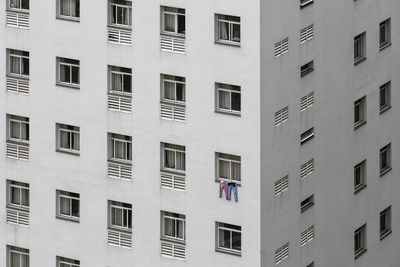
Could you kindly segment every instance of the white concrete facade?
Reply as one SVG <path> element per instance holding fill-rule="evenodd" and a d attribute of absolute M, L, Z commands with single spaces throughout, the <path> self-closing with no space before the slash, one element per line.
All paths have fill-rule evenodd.
<path fill-rule="evenodd" d="M 30 266 L 56 266 L 56 255 L 78 260 L 81 266 L 123 267 L 128 266 L 252 266 L 275 267 L 275 250 L 289 242 L 289 256 L 277 266 L 306 266 L 314 260 L 316 266 L 398 267 L 400 259 L 396 252 L 399 242 L 400 200 L 396 193 L 400 142 L 396 135 L 399 126 L 400 96 L 395 90 L 400 82 L 398 77 L 400 32 L 397 27 L 400 4 L 393 0 L 386 0 L 378 4 L 370 0 L 324 2 L 320 0 L 302 9 L 296 1 L 209 1 L 189 1 L 169 0 L 132 2 L 132 45 L 111 44 L 107 40 L 107 17 L 108 1 L 81 1 L 79 22 L 56 19 L 56 0 L 48 3 L 31 1 L 29 12 L 29 30 L 6 26 L 6 8 L 0 14 L 0 82 L 3 86 L 0 92 L 0 156 L 0 264 L 5 266 L 8 259 L 6 245 L 29 249 Z M 186 146 L 186 188 L 185 192 L 160 188 L 160 142 Z M 160 211 L 184 214 L 186 219 L 186 255 L 183 261 L 160 256 Z M 160 73 L 184 77 L 186 81 L 186 122 L 179 122 L 160 119 Z M 183 8 L 186 16 L 185 54 L 160 51 L 160 6 Z M 124 113 L 107 110 L 108 65 L 132 68 L 132 113 Z M 128 249 L 109 245 L 107 241 L 108 217 L 108 199 L 132 204 L 132 248 Z M 108 147 L 107 133 L 116 133 L 132 137 L 132 180 L 110 179 L 107 174 Z M 216 152 L 241 156 L 241 184 L 238 188 L 239 202 L 218 197 L 219 185 L 216 181 Z M 7 179 L 28 183 L 30 191 L 29 227 L 6 223 Z M 29 117 L 29 161 L 6 158 L 7 114 Z M 6 92 L 7 57 L 6 49 L 29 51 L 29 96 Z M 241 86 L 241 116 L 215 112 L 215 82 Z M 215 43 L 215 13 L 240 17 L 241 36 L 240 47 Z M 241 226 L 241 256 L 216 251 L 216 221 Z M 56 218 L 56 190 L 80 193 L 80 214 L 79 223 Z M 78 126 L 80 130 L 80 151 L 78 156 L 56 151 L 56 123 Z M 80 60 L 80 89 L 56 85 L 56 57 Z M 356 67 L 353 63 L 353 37 L 367 30 L 367 60 Z M 353 194 L 353 166 L 367 158 L 367 188 L 357 194 Z M 367 94 L 367 124 L 353 131 L 353 102 Z M 379 22 L 391 17 L 392 46 L 378 52 Z M 367 223 L 367 252 L 354 260 L 354 230 Z M 390 204 L 392 208 L 392 234 L 379 241 L 379 213 Z M 379 86 L 390 79 L 392 83 L 391 109 L 379 116 Z M 379 178 L 379 149 L 391 142 L 392 170 Z M 316 159 L 314 173 L 302 181 L 299 176 L 300 165 L 312 158 Z M 274 197 L 274 182 L 289 173 L 289 189 L 280 196 Z M 314 23 L 314 39 L 304 44 L 299 43 L 299 29 Z M 315 238 L 307 245 L 300 248 L 300 233 L 311 225 L 315 225 Z M 289 105 L 289 119 L 280 126 L 274 127 L 274 112 Z M 274 59 L 274 44 L 289 36 L 289 52 Z M 313 90 L 315 103 L 308 111 L 300 112 L 300 97 Z M 315 195 L 315 206 L 300 214 L 300 202 L 311 194 Z M 299 134 L 314 126 L 315 138 L 300 146 Z M 314 59 L 315 71 L 300 79 L 300 66 Z"/>

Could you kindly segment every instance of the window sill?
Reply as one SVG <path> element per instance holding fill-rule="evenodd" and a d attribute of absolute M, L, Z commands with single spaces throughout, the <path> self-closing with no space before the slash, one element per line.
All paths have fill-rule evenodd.
<path fill-rule="evenodd" d="M 9 12 L 21 13 L 29 15 L 30 11 L 29 13 L 29 9 L 16 9 L 9 7 L 8 7 L 6 11 Z"/>
<path fill-rule="evenodd" d="M 57 86 L 69 88 L 80 90 L 80 86 L 78 85 L 66 84 L 58 82 L 57 81 L 56 86 Z"/>
<path fill-rule="evenodd" d="M 241 117 L 241 112 L 233 111 L 226 110 L 216 109 L 215 112 L 218 113 L 222 114 L 231 115 L 239 117 Z"/>
<path fill-rule="evenodd" d="M 181 172 L 172 170 L 164 169 L 162 169 L 159 171 L 165 173 L 179 176 L 186 177 L 186 173 L 185 172 Z"/>
<path fill-rule="evenodd" d="M 367 187 L 367 185 L 366 184 L 362 184 L 360 185 L 354 189 L 354 194 L 357 194 L 358 193 Z"/>
<path fill-rule="evenodd" d="M 8 209 L 24 212 L 29 213 L 29 208 L 19 207 L 21 206 L 15 206 L 11 204 L 8 204 L 6 208 Z"/>
<path fill-rule="evenodd" d="M 228 250 L 217 248 L 216 247 L 215 251 L 218 252 L 231 255 L 236 256 L 242 257 L 241 256 L 241 252 Z"/>
<path fill-rule="evenodd" d="M 122 97 L 131 99 L 132 97 L 132 93 L 123 93 L 111 91 L 110 92 L 109 90 L 108 95 L 119 97 Z"/>
<path fill-rule="evenodd" d="M 354 258 L 357 259 L 367 251 L 368 250 L 364 248 L 362 249 L 355 254 Z"/>
<path fill-rule="evenodd" d="M 69 17 L 58 15 L 57 14 L 56 19 L 64 21 L 76 22 L 78 23 L 80 22 L 80 18 L 78 17 Z"/>
<path fill-rule="evenodd" d="M 29 81 L 29 76 L 22 75 L 18 75 L 9 73 L 7 73 L 6 77 L 8 78 L 12 78 L 17 79 Z"/>
<path fill-rule="evenodd" d="M 355 66 L 367 60 L 367 58 L 365 57 L 360 57 L 362 58 L 355 59 L 354 62 L 354 66 Z"/>
<path fill-rule="evenodd" d="M 387 43 L 380 44 L 380 46 L 379 50 L 381 51 L 391 46 L 391 42 L 385 42 Z"/>
<path fill-rule="evenodd" d="M 176 106 L 185 108 L 186 107 L 186 103 L 185 102 L 179 103 L 181 102 L 176 102 L 164 100 L 161 100 L 160 103 L 162 104 Z"/>
<path fill-rule="evenodd" d="M 122 160 L 111 158 L 112 159 L 108 159 L 108 162 L 112 163 L 125 165 L 128 166 L 132 166 L 132 161 Z"/>
<path fill-rule="evenodd" d="M 314 3 L 314 1 L 312 0 L 305 3 L 301 4 L 300 5 L 300 9 L 302 9 Z"/>
<path fill-rule="evenodd" d="M 391 105 L 387 105 L 380 108 L 380 114 L 382 114 L 390 109 L 391 109 L 392 106 Z"/>
<path fill-rule="evenodd" d="M 392 233 L 392 230 L 387 230 L 381 233 L 380 234 L 380 241 L 381 241 L 385 238 Z"/>
<path fill-rule="evenodd" d="M 120 25 L 108 24 L 108 28 L 111 28 L 125 30 L 132 31 L 132 26 L 130 25 Z"/>
<path fill-rule="evenodd" d="M 80 154 L 81 153 L 67 150 L 64 150 L 59 148 L 55 151 L 58 152 L 59 152 L 67 154 L 76 156 L 80 156 Z"/>
<path fill-rule="evenodd" d="M 367 123 L 366 121 L 361 121 L 354 124 L 354 130 L 356 130 L 361 127 Z"/>
<path fill-rule="evenodd" d="M 310 203 L 302 207 L 301 208 L 301 213 L 303 213 L 309 209 L 314 206 L 314 203 Z"/>
<path fill-rule="evenodd" d="M 160 240 L 161 241 L 177 244 L 185 246 L 186 245 L 186 241 L 185 240 L 181 240 L 172 238 L 165 237 L 161 237 Z"/>
<path fill-rule="evenodd" d="M 215 181 L 215 183 L 221 183 L 219 182 L 224 181 L 228 183 L 233 183 L 237 185 L 235 186 L 241 186 L 241 181 L 227 180 L 229 179 L 216 178 Z"/>
<path fill-rule="evenodd" d="M 239 42 L 233 42 L 227 41 L 217 40 L 216 39 L 215 44 L 222 45 L 224 45 L 233 47 L 237 47 L 239 48 L 241 47 L 241 43 Z"/>
<path fill-rule="evenodd" d="M 186 39 L 185 34 L 177 34 L 165 32 L 161 32 L 160 35 L 163 36 L 175 38 L 182 39 Z"/>
<path fill-rule="evenodd" d="M 392 170 L 392 168 L 390 167 L 388 167 L 386 168 L 380 172 L 380 177 L 384 176 L 384 175 Z"/>
<path fill-rule="evenodd" d="M 29 142 L 30 141 L 26 142 L 19 140 L 15 140 L 9 139 L 8 138 L 7 143 L 18 145 L 29 147 Z"/>
<path fill-rule="evenodd" d="M 122 233 L 131 234 L 132 234 L 132 229 L 125 229 L 112 226 L 108 226 L 108 230 Z"/>
<path fill-rule="evenodd" d="M 79 217 L 77 218 L 64 216 L 59 214 L 58 215 L 57 213 L 56 218 L 59 219 L 72 222 L 77 223 L 81 222 L 79 221 Z"/>

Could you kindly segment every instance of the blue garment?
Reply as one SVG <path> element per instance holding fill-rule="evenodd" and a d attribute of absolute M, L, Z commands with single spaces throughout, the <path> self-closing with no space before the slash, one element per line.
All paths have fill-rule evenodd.
<path fill-rule="evenodd" d="M 231 192 L 233 191 L 234 196 L 236 203 L 238 200 L 237 186 L 236 183 L 229 183 L 228 186 L 228 200 L 231 200 Z"/>

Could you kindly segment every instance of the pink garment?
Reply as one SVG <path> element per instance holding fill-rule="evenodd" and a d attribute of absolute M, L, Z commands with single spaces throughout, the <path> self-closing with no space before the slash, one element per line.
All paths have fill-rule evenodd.
<path fill-rule="evenodd" d="M 220 198 L 222 197 L 222 192 L 225 191 L 226 198 L 228 201 L 228 183 L 225 181 L 220 181 L 219 186 L 220 184 L 219 188 Z"/>

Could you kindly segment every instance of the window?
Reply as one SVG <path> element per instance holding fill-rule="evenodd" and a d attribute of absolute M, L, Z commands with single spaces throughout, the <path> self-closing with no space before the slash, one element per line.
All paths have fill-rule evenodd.
<path fill-rule="evenodd" d="M 289 257 L 289 243 L 286 243 L 286 244 L 279 248 L 275 251 L 275 265 L 277 265 L 281 263 L 281 262 Z"/>
<path fill-rule="evenodd" d="M 300 0 L 300 8 L 303 8 L 309 5 L 314 3 L 314 0 Z"/>
<path fill-rule="evenodd" d="M 314 195 L 311 195 L 300 203 L 301 211 L 301 213 L 303 213 L 307 210 L 313 206 L 314 206 Z"/>
<path fill-rule="evenodd" d="M 314 137 L 314 128 L 310 128 L 310 129 L 302 133 L 300 137 L 301 145 L 305 143 Z"/>
<path fill-rule="evenodd" d="M 216 110 L 219 111 L 227 113 L 236 114 L 240 114 L 241 110 L 241 87 L 239 86 L 224 84 L 220 83 L 216 83 Z"/>
<path fill-rule="evenodd" d="M 275 123 L 274 121 L 275 127 L 276 127 L 280 125 L 288 120 L 288 106 L 285 107 L 281 109 L 276 112 L 275 111 L 274 119 Z"/>
<path fill-rule="evenodd" d="M 57 77 L 57 84 L 62 85 L 72 86 L 75 87 L 79 87 L 80 81 L 80 75 L 79 73 L 80 69 L 79 60 L 70 59 L 57 57 L 57 70 L 58 68 Z"/>
<path fill-rule="evenodd" d="M 126 136 L 118 134 L 110 133 L 109 134 L 109 159 L 119 161 L 129 162 L 132 161 L 132 137 L 130 136 Z"/>
<path fill-rule="evenodd" d="M 130 204 L 113 201 L 108 201 L 109 203 L 109 227 L 128 231 L 131 231 L 132 227 L 132 205 Z"/>
<path fill-rule="evenodd" d="M 314 71 L 314 62 L 313 60 L 305 64 L 300 67 L 300 76 L 303 77 L 310 73 Z"/>
<path fill-rule="evenodd" d="M 29 184 L 15 181 L 7 180 L 8 192 L 8 197 L 7 206 L 9 207 L 25 209 L 29 209 Z"/>
<path fill-rule="evenodd" d="M 57 201 L 57 217 L 59 218 L 70 219 L 75 221 L 79 221 L 80 213 L 80 194 L 59 190 L 56 191 Z"/>
<path fill-rule="evenodd" d="M 128 0 L 127 1 L 123 0 L 109 0 L 109 24 L 113 26 L 131 27 L 132 23 L 132 2 Z"/>
<path fill-rule="evenodd" d="M 176 241 L 184 243 L 186 238 L 186 222 L 185 215 L 170 212 L 162 211 L 161 214 L 161 219 L 162 231 L 161 233 L 162 239 L 168 239 L 166 240 Z"/>
<path fill-rule="evenodd" d="M 381 240 L 387 236 L 392 232 L 391 229 L 391 206 L 390 206 L 384 210 L 380 213 L 380 240 Z"/>
<path fill-rule="evenodd" d="M 76 126 L 67 125 L 63 124 L 58 124 L 57 122 L 56 126 L 57 132 L 57 150 L 60 151 L 67 152 L 71 152 L 77 154 L 79 154 L 80 148 L 80 128 Z"/>
<path fill-rule="evenodd" d="M 384 84 L 385 85 L 380 86 L 379 93 L 379 101 L 380 114 L 381 114 L 391 108 L 391 83 L 390 81 Z"/>
<path fill-rule="evenodd" d="M 215 14 L 216 20 L 216 42 L 221 43 L 227 44 L 240 45 L 241 37 L 241 32 L 240 17 L 234 16 L 225 15 L 219 14 Z"/>
<path fill-rule="evenodd" d="M 30 266 L 29 261 L 29 251 L 28 249 L 11 246 L 7 245 L 7 259 L 8 263 L 7 267 L 28 267 Z"/>
<path fill-rule="evenodd" d="M 306 266 L 308 267 L 315 267 L 314 262 L 311 262 L 311 263 Z"/>
<path fill-rule="evenodd" d="M 57 267 L 80 267 L 80 261 L 78 260 L 71 259 L 63 257 L 57 256 Z"/>
<path fill-rule="evenodd" d="M 312 92 L 308 94 L 302 97 L 301 96 L 300 105 L 300 110 L 301 112 L 307 110 L 307 109 L 312 107 L 314 103 L 314 92 Z"/>
<path fill-rule="evenodd" d="M 161 74 L 162 83 L 161 98 L 163 102 L 167 102 L 169 103 L 176 104 L 185 105 L 186 93 L 185 78 L 183 77 L 167 75 Z"/>
<path fill-rule="evenodd" d="M 185 17 L 185 9 L 170 7 L 161 6 L 162 26 L 162 33 L 171 35 L 175 35 L 184 36 L 186 32 Z"/>
<path fill-rule="evenodd" d="M 161 143 L 162 155 L 162 167 L 161 165 L 162 170 L 176 172 L 185 173 L 186 169 L 186 157 L 185 146 L 178 145 L 166 143 Z"/>
<path fill-rule="evenodd" d="M 300 178 L 302 179 L 313 173 L 314 169 L 314 159 L 312 159 L 308 161 L 300 166 Z"/>
<path fill-rule="evenodd" d="M 287 174 L 286 176 L 282 178 L 275 182 L 275 196 L 277 196 L 281 194 L 288 189 L 289 176 Z"/>
<path fill-rule="evenodd" d="M 8 120 L 8 140 L 10 141 L 14 141 L 18 142 L 27 143 L 29 142 L 29 118 L 13 115 L 9 115 L 7 116 Z"/>
<path fill-rule="evenodd" d="M 227 180 L 231 182 L 241 183 L 241 157 L 239 156 L 221 153 L 216 153 L 217 176 L 217 180 Z"/>
<path fill-rule="evenodd" d="M 354 249 L 355 257 L 356 259 L 364 253 L 366 252 L 366 225 L 363 225 L 354 232 Z"/>
<path fill-rule="evenodd" d="M 365 96 L 354 102 L 354 129 L 357 129 L 365 124 L 366 124 L 366 120 L 365 116 L 366 112 L 366 96 Z"/>
<path fill-rule="evenodd" d="M 24 11 L 28 11 L 29 9 L 29 0 L 8 0 L 8 8 L 13 10 Z"/>
<path fill-rule="evenodd" d="M 114 66 L 110 66 L 108 67 L 109 75 L 109 92 L 115 94 L 131 95 L 132 93 L 132 70 L 128 68 L 118 67 Z"/>
<path fill-rule="evenodd" d="M 391 170 L 391 144 L 389 144 L 384 147 L 380 149 L 380 174 L 381 176 L 385 174 Z"/>
<path fill-rule="evenodd" d="M 308 244 L 310 242 L 314 239 L 314 225 L 311 226 L 301 233 L 300 239 L 301 241 L 301 247 Z"/>
<path fill-rule="evenodd" d="M 276 43 L 275 44 L 274 54 L 275 58 L 278 57 L 279 57 L 288 52 L 288 47 L 289 49 L 288 42 L 288 38 L 286 38 Z"/>
<path fill-rule="evenodd" d="M 390 18 L 380 23 L 379 28 L 380 28 L 379 33 L 379 42 L 380 50 L 382 50 L 387 47 L 390 46 L 391 42 L 391 20 Z"/>
<path fill-rule="evenodd" d="M 8 61 L 7 59 L 8 69 L 8 75 L 15 76 L 22 78 L 29 78 L 29 52 L 11 49 L 7 49 Z"/>
<path fill-rule="evenodd" d="M 60 18 L 74 20 L 79 20 L 80 14 L 80 0 L 58 0 L 57 3 L 58 7 L 57 12 L 57 17 Z"/>
<path fill-rule="evenodd" d="M 223 223 L 217 222 L 216 225 L 217 238 L 216 243 L 217 245 L 216 250 L 218 251 L 222 251 L 240 255 L 241 253 L 241 227 L 239 226 Z"/>
<path fill-rule="evenodd" d="M 300 32 L 300 44 L 306 43 L 308 41 L 312 40 L 314 36 L 313 24 L 310 25 L 301 29 Z"/>
<path fill-rule="evenodd" d="M 355 195 L 357 193 L 366 187 L 366 160 L 363 161 L 355 166 L 354 169 L 354 191 Z"/>
<path fill-rule="evenodd" d="M 366 32 L 363 33 L 354 37 L 354 65 L 356 65 L 365 60 L 366 58 Z"/>

